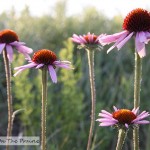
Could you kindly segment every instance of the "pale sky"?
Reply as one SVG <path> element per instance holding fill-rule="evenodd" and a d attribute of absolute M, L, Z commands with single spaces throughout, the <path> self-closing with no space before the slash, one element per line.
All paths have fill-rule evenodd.
<path fill-rule="evenodd" d="M 101 11 L 107 15 L 107 16 L 111 17 L 117 14 L 125 15 L 133 9 L 138 8 L 142 8 L 150 10 L 150 0 L 66 0 L 67 2 L 67 14 L 70 15 L 75 14 L 79 14 L 83 12 L 86 7 L 92 6 L 96 7 L 96 9 Z M 9 11 L 12 7 L 13 6 L 19 15 L 22 9 L 24 9 L 25 5 L 28 5 L 31 13 L 32 15 L 39 16 L 45 14 L 50 14 L 52 11 L 56 2 L 61 1 L 59 0 L 0 0 L 0 13 L 4 11 Z"/>

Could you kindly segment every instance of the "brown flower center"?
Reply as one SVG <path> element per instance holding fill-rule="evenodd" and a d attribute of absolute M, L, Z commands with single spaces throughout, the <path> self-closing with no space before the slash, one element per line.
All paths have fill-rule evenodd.
<path fill-rule="evenodd" d="M 4 43 L 8 44 L 15 41 L 19 41 L 18 35 L 12 30 L 6 29 L 1 31 L 0 32 L 0 43 Z"/>
<path fill-rule="evenodd" d="M 121 109 L 117 111 L 112 114 L 114 116 L 112 117 L 119 121 L 119 123 L 124 124 L 126 123 L 129 124 L 136 118 L 136 116 L 132 111 L 125 109 Z"/>
<path fill-rule="evenodd" d="M 55 53 L 50 50 L 44 49 L 40 50 L 37 50 L 39 51 L 35 52 L 32 58 L 32 61 L 38 64 L 52 65 L 54 61 L 56 61 L 57 58 Z"/>
<path fill-rule="evenodd" d="M 84 38 L 87 42 L 89 44 L 94 43 L 96 41 L 97 37 L 95 34 L 93 37 L 93 40 L 91 41 L 89 40 L 90 36 L 91 36 L 93 35 L 85 35 Z"/>
<path fill-rule="evenodd" d="M 127 30 L 131 32 L 149 31 L 150 29 L 150 13 L 146 10 L 139 8 L 132 10 L 126 17 L 124 20 L 123 27 L 124 30 Z"/>

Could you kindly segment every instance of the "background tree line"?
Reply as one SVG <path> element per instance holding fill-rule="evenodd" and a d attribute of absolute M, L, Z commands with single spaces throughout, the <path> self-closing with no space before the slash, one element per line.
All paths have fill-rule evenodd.
<path fill-rule="evenodd" d="M 90 109 L 91 107 L 87 58 L 85 51 L 77 49 L 70 39 L 74 33 L 79 34 L 85 34 L 88 32 L 94 33 L 98 35 L 102 33 L 110 33 L 110 34 L 121 31 L 123 19 L 122 16 L 116 16 L 111 19 L 101 12 L 92 7 L 85 9 L 83 13 L 81 14 L 69 16 L 66 15 L 66 3 L 62 2 L 58 2 L 55 7 L 52 14 L 36 17 L 31 15 L 27 6 L 18 17 L 14 9 L 8 12 L 3 12 L 0 16 L 0 30 L 7 28 L 14 30 L 20 36 L 20 41 L 24 41 L 28 46 L 33 48 L 34 51 L 45 48 L 52 50 L 58 55 L 60 60 L 68 60 L 72 62 L 75 69 L 72 71 L 68 71 L 61 69 L 57 71 L 58 77 L 58 84 L 51 84 L 50 78 L 48 81 L 48 96 L 47 125 L 48 149 L 55 150 L 85 150 L 88 137 L 90 122 Z M 132 41 L 119 51 L 115 50 L 107 54 L 106 51 L 109 46 L 105 46 L 101 51 L 95 51 L 95 73 L 97 101 L 96 106 L 96 118 L 101 109 L 112 111 L 114 105 L 121 108 L 133 109 L 133 79 L 134 57 L 134 42 Z M 13 135 L 16 136 L 21 134 L 24 136 L 40 136 L 41 92 L 41 71 L 33 69 L 28 69 L 16 77 L 12 77 L 13 81 L 13 104 L 14 110 L 19 109 L 26 109 L 17 115 L 14 121 Z M 115 149 L 117 137 L 117 130 L 110 128 L 101 128 L 96 121 L 93 143 L 93 150 L 100 150 Z M 1 54 L 0 61 L 0 119 L 0 135 L 5 137 L 7 126 L 7 109 L 6 92 L 5 73 L 2 55 Z M 150 82 L 149 78 L 150 70 L 149 63 L 150 65 L 150 46 L 147 44 L 147 55 L 143 60 L 143 74 L 141 97 L 142 105 L 140 109 L 149 111 L 150 102 L 149 98 L 150 94 Z M 139 127 L 141 132 L 140 143 L 143 150 L 149 150 L 150 146 L 149 139 L 150 141 L 150 126 Z M 16 54 L 11 68 L 22 65 L 27 63 L 22 56 Z M 129 131 L 127 141 L 125 144 L 126 150 L 131 150 L 131 146 L 132 132 Z M 36 147 L 31 147 L 31 149 L 39 149 Z M 14 75 L 14 70 L 11 71 Z M 29 149 L 29 147 L 25 147 L 24 148 Z"/>

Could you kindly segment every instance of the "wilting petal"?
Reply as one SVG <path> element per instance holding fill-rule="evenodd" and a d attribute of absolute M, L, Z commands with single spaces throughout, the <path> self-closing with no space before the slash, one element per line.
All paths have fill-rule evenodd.
<path fill-rule="evenodd" d="M 133 32 L 131 33 L 125 38 L 120 42 L 119 43 L 117 46 L 118 50 L 120 50 L 125 43 L 133 36 Z"/>
<path fill-rule="evenodd" d="M 123 31 L 112 35 L 107 35 L 103 36 L 100 38 L 99 39 L 100 43 L 102 43 L 104 45 L 109 44 L 113 42 L 116 42 L 123 34 L 123 36 L 127 36 L 129 32 L 127 31 Z"/>
<path fill-rule="evenodd" d="M 8 43 L 13 46 L 18 46 L 25 45 L 25 43 L 23 42 L 13 41 L 15 42 Z"/>
<path fill-rule="evenodd" d="M 28 55 L 30 54 L 24 53 L 22 53 L 25 57 L 26 60 L 30 61 L 31 59 L 32 58 Z"/>
<path fill-rule="evenodd" d="M 36 69 L 38 69 L 44 66 L 44 64 L 40 64 L 36 66 Z"/>
<path fill-rule="evenodd" d="M 31 63 L 29 63 L 29 64 L 18 67 L 15 67 L 14 70 L 17 70 L 30 68 L 37 66 L 37 64 L 33 62 Z"/>
<path fill-rule="evenodd" d="M 49 73 L 53 83 L 57 83 L 57 77 L 56 72 L 52 65 L 49 65 L 48 67 Z"/>
<path fill-rule="evenodd" d="M 140 42 L 139 34 L 136 34 L 135 43 L 136 48 L 137 52 L 141 58 L 145 56 L 146 56 L 145 43 L 144 42 Z"/>
<path fill-rule="evenodd" d="M 0 43 L 0 54 L 1 54 L 6 44 L 4 43 Z"/>
<path fill-rule="evenodd" d="M 33 52 L 34 51 L 30 48 L 23 45 L 19 46 L 17 46 L 16 49 L 21 53 L 28 53 L 29 54 Z"/>
<path fill-rule="evenodd" d="M 107 50 L 107 54 L 108 53 L 114 48 L 117 47 L 119 51 L 118 45 L 123 41 L 125 40 L 123 39 L 126 39 L 127 34 L 125 33 L 123 34 L 119 37 L 114 45 Z M 122 46 L 123 46 L 123 45 L 122 44 Z"/>
<path fill-rule="evenodd" d="M 18 70 L 13 76 L 14 76 L 14 77 L 21 73 L 24 69 L 25 71 L 25 68 L 23 69 Z"/>
<path fill-rule="evenodd" d="M 138 34 L 139 40 L 140 42 L 144 42 L 144 44 L 146 40 L 147 42 L 147 36 L 146 38 L 145 32 L 142 31 L 135 34 Z"/>
<path fill-rule="evenodd" d="M 145 35 L 147 39 L 150 39 L 150 32 L 145 32 Z"/>
<path fill-rule="evenodd" d="M 13 58 L 13 50 L 12 46 L 8 45 L 6 45 L 7 56 L 10 62 L 12 62 Z"/>

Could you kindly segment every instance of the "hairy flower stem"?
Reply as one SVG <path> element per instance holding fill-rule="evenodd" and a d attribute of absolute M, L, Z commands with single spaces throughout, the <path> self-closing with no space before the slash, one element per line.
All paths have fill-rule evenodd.
<path fill-rule="evenodd" d="M 117 150 L 122 150 L 123 145 L 127 134 L 127 131 L 124 129 L 119 129 L 118 138 L 116 149 Z"/>
<path fill-rule="evenodd" d="M 92 50 L 87 50 L 88 57 L 89 71 L 90 84 L 91 90 L 91 101 L 92 105 L 91 112 L 91 123 L 89 133 L 87 148 L 87 150 L 90 150 L 92 139 L 94 127 L 95 121 L 95 111 L 96 95 L 95 85 L 94 72 L 94 51 Z"/>
<path fill-rule="evenodd" d="M 42 69 L 42 101 L 41 116 L 41 150 L 46 150 L 46 115 L 47 99 L 47 68 L 45 65 Z"/>
<path fill-rule="evenodd" d="M 9 61 L 7 57 L 7 53 L 5 49 L 3 51 L 3 55 L 5 67 L 6 76 L 7 88 L 7 95 L 8 111 L 8 121 L 7 134 L 7 138 L 9 138 L 11 136 L 12 132 L 12 111 L 13 113 L 12 102 L 11 87 L 11 69 Z M 9 150 L 9 145 L 6 145 L 6 150 Z"/>
<path fill-rule="evenodd" d="M 142 74 L 142 61 L 138 54 L 137 53 L 136 51 L 135 53 L 135 66 L 134 81 L 134 108 L 136 108 L 140 106 L 140 94 L 141 86 L 141 82 L 142 76 L 141 78 Z M 139 150 L 139 128 L 134 128 L 133 133 L 134 146 L 134 150 Z"/>

